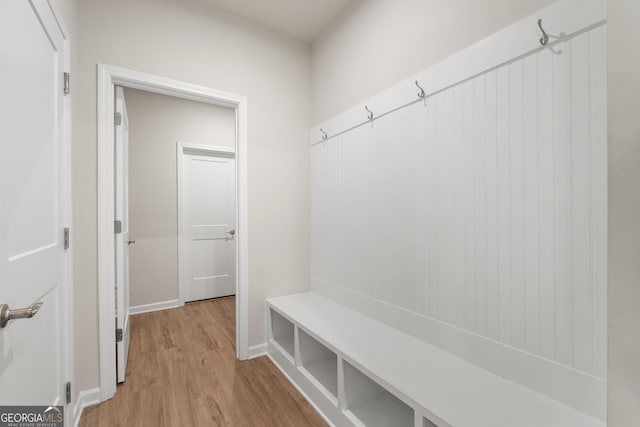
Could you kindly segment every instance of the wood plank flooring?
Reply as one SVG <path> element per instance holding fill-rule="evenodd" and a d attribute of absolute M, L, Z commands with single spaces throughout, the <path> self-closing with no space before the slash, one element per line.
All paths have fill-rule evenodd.
<path fill-rule="evenodd" d="M 137 315 L 131 318 L 131 339 L 126 381 L 118 386 L 115 398 L 84 410 L 80 423 L 81 427 L 146 426 L 270 426 L 284 427 L 327 426 L 324 421 L 266 356 L 248 361 L 238 361 L 235 357 L 235 297 L 191 303 L 176 309 Z"/>

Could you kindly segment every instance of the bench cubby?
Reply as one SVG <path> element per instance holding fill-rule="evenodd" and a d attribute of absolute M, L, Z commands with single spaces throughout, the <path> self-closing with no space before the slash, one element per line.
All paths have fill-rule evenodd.
<path fill-rule="evenodd" d="M 299 329 L 300 367 L 314 381 L 328 393 L 331 400 L 337 403 L 338 390 L 338 360 L 336 354 L 303 330 Z"/>
<path fill-rule="evenodd" d="M 268 355 L 276 365 L 330 424 L 337 427 L 512 427 L 516 426 L 547 427 L 607 427 L 605 422 L 491 372 L 396 329 L 312 292 L 307 292 L 267 300 L 269 327 Z"/>
<path fill-rule="evenodd" d="M 294 324 L 275 310 L 271 310 L 270 314 L 271 324 L 271 335 L 274 342 L 284 350 L 289 357 L 292 362 L 295 356 L 295 349 L 294 351 L 295 343 L 295 331 Z"/>
<path fill-rule="evenodd" d="M 347 415 L 363 425 L 374 427 L 414 427 L 414 410 L 359 370 L 347 362 L 344 362 L 344 373 L 345 395 Z"/>

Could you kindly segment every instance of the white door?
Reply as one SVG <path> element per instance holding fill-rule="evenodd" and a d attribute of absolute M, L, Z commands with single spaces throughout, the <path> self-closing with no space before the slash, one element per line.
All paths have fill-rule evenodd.
<path fill-rule="evenodd" d="M 0 1 L 0 79 L 2 83 L 2 105 L 0 112 L 3 151 L 0 157 L 1 190 L 0 212 L 0 304 L 7 304 L 11 309 L 28 308 L 22 315 L 35 315 L 30 319 L 10 320 L 0 331 L 0 404 L 5 405 L 65 405 L 65 383 L 68 379 L 69 317 L 68 256 L 64 230 L 68 225 L 70 208 L 69 175 L 69 101 L 64 92 L 64 72 L 68 64 L 66 39 L 59 21 L 46 0 L 21 1 Z M 72 415 L 67 411 L 67 423 Z"/>
<path fill-rule="evenodd" d="M 116 264 L 116 313 L 117 335 L 116 339 L 117 355 L 117 383 L 123 382 L 125 377 L 130 337 L 129 314 L 129 246 L 135 242 L 129 238 L 129 216 L 128 155 L 129 151 L 128 134 L 128 119 L 123 90 L 121 87 L 116 87 L 115 102 L 116 119 L 115 124 L 115 207 L 114 217 L 116 221 L 115 250 Z"/>
<path fill-rule="evenodd" d="M 181 177 L 179 186 L 180 200 L 181 241 L 179 258 L 180 262 L 181 293 L 186 301 L 192 301 L 231 295 L 235 294 L 235 163 L 234 153 L 208 152 L 204 150 L 184 148 L 182 155 Z"/>

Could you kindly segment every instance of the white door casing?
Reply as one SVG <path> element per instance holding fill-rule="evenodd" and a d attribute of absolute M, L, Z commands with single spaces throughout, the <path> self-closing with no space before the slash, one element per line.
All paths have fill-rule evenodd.
<path fill-rule="evenodd" d="M 179 297 L 181 303 L 203 299 L 220 297 L 235 294 L 235 152 L 228 150 L 177 143 L 178 164 L 179 278 Z"/>
<path fill-rule="evenodd" d="M 129 151 L 128 128 L 128 119 L 123 88 L 118 86 L 115 95 L 115 106 L 116 116 L 114 133 L 115 137 L 115 209 L 114 216 L 119 223 L 119 229 L 115 236 L 116 278 L 115 284 L 116 292 L 116 312 L 117 334 L 116 344 L 117 350 L 117 379 L 119 383 L 124 382 L 126 370 L 130 337 L 129 318 L 129 247 L 135 242 L 129 239 L 129 205 L 128 164 Z"/>
<path fill-rule="evenodd" d="M 236 160 L 237 164 L 236 207 L 236 275 L 237 279 L 236 300 L 236 355 L 241 361 L 250 357 L 248 328 L 249 320 L 248 295 L 249 288 L 248 261 L 248 195 L 247 186 L 248 98 L 244 96 L 114 66 L 97 64 L 97 103 L 98 217 L 98 278 L 99 336 L 100 400 L 104 401 L 114 396 L 117 382 L 116 367 L 116 357 L 113 347 L 113 338 L 116 332 L 113 316 L 115 309 L 115 295 L 113 288 L 115 280 L 114 237 L 113 229 L 114 213 L 113 205 L 114 201 L 114 129 L 113 125 L 114 107 L 114 89 L 117 85 L 233 108 L 236 112 Z"/>
<path fill-rule="evenodd" d="M 40 309 L 32 319 L 12 320 L 0 331 L 0 402 L 5 405 L 63 405 L 68 403 L 65 398 L 65 383 L 71 379 L 72 355 L 70 349 L 72 341 L 71 331 L 70 255 L 65 242 L 65 230 L 70 224 L 70 99 L 65 93 L 64 73 L 69 71 L 68 35 L 54 5 L 45 0 L 0 2 L 0 26 L 8 36 L 0 38 L 0 77 L 4 83 L 0 127 L 3 131 L 3 154 L 0 161 L 2 188 L 0 204 L 0 262 L 1 304 L 8 304 L 13 310 L 43 303 Z M 66 418 L 68 426 L 72 417 L 68 413 Z"/>

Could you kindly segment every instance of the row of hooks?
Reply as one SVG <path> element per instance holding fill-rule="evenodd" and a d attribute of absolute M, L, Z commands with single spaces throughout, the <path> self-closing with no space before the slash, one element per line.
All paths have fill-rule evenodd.
<path fill-rule="evenodd" d="M 549 41 L 549 36 L 546 32 L 542 26 L 542 19 L 538 19 L 537 23 L 539 28 L 542 33 L 542 37 L 539 39 L 539 43 L 543 46 L 547 45 Z M 417 95 L 419 99 L 424 99 L 426 95 L 424 90 L 416 79 L 415 84 L 420 90 Z M 365 109 L 367 113 L 367 119 L 371 122 L 374 118 L 374 113 L 369 109 L 367 105 L 365 105 Z M 327 133 L 320 127 L 320 131 L 322 134 L 322 139 L 326 140 L 328 137 Z"/>
<path fill-rule="evenodd" d="M 417 94 L 418 98 L 422 99 L 425 98 L 426 94 L 424 90 L 419 84 L 418 79 L 417 81 L 416 79 L 415 84 L 420 90 Z M 370 122 L 374 119 L 374 115 L 372 111 L 369 109 L 367 105 L 365 105 L 365 109 L 367 113 L 367 118 Z M 328 139 L 328 134 L 321 128 L 320 127 L 320 131 L 322 134 L 322 139 L 324 140 Z"/>

